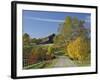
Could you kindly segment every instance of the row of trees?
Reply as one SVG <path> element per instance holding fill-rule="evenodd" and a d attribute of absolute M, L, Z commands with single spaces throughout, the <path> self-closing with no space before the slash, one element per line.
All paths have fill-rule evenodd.
<path fill-rule="evenodd" d="M 23 43 L 24 45 L 28 45 L 32 43 L 38 44 L 39 43 L 43 40 L 41 39 L 32 38 L 28 35 L 30 34 L 24 33 L 23 36 Z"/>
<path fill-rule="evenodd" d="M 90 52 L 90 32 L 89 28 L 86 28 L 86 26 L 84 26 L 85 21 L 80 20 L 76 17 L 72 18 L 69 16 L 67 16 L 64 22 L 65 23 L 61 23 L 59 28 L 58 30 L 58 34 L 54 39 L 54 43 L 56 47 L 61 48 L 62 48 L 64 53 L 66 54 L 64 55 L 68 55 L 70 58 L 75 59 L 82 60 L 82 62 L 85 58 L 85 57 L 89 56 Z"/>

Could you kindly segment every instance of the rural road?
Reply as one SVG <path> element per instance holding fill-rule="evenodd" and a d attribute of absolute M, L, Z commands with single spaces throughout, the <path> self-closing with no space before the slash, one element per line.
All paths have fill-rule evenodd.
<path fill-rule="evenodd" d="M 76 67 L 77 65 L 71 60 L 66 56 L 58 56 L 57 59 L 54 60 L 52 65 L 50 66 L 53 67 Z"/>

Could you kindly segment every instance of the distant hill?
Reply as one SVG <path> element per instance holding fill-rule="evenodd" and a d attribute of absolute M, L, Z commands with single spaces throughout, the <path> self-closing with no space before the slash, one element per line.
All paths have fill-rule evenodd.
<path fill-rule="evenodd" d="M 55 34 L 52 34 L 44 38 L 42 38 L 41 42 L 38 44 L 46 44 L 53 43 L 53 40 L 55 36 Z"/>

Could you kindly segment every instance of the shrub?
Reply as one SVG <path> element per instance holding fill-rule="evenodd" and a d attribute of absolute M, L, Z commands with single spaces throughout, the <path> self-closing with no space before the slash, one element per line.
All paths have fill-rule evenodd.
<path fill-rule="evenodd" d="M 28 61 L 31 54 L 32 46 L 23 46 L 23 66 L 24 66 L 28 65 L 30 61 Z"/>
<path fill-rule="evenodd" d="M 45 60 L 46 53 L 47 51 L 41 47 L 36 47 L 32 49 L 32 55 L 34 56 L 35 55 L 36 56 L 38 61 L 42 61 Z"/>
<path fill-rule="evenodd" d="M 48 54 L 53 54 L 54 52 L 54 48 L 51 46 L 49 46 L 48 49 Z"/>
<path fill-rule="evenodd" d="M 32 64 L 37 62 L 38 60 L 38 55 L 36 51 L 36 49 L 37 48 L 33 47 L 30 54 L 29 53 L 28 60 L 28 64 Z"/>
<path fill-rule="evenodd" d="M 83 61 L 88 55 L 90 51 L 90 41 L 89 41 L 86 39 L 80 36 L 81 37 L 79 37 L 75 40 L 69 43 L 67 47 L 68 56 L 73 59 L 77 59 Z"/>
<path fill-rule="evenodd" d="M 54 55 L 55 49 L 53 46 L 49 46 L 48 49 L 48 54 L 52 55 L 50 56 Z"/>

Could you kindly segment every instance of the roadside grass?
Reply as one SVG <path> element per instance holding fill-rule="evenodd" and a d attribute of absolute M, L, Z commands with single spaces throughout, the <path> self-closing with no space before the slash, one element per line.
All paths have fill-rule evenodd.
<path fill-rule="evenodd" d="M 45 64 L 45 62 L 40 62 L 35 64 L 29 65 L 24 67 L 24 69 L 34 69 L 43 68 L 43 67 Z"/>
<path fill-rule="evenodd" d="M 73 62 L 76 63 L 78 67 L 84 67 L 92 65 L 90 63 L 90 61 L 86 61 L 86 59 L 84 62 L 76 61 Z"/>
<path fill-rule="evenodd" d="M 91 59 L 89 54 L 83 61 L 76 60 L 72 60 L 77 64 L 78 67 L 84 67 L 92 65 L 91 64 Z"/>
<path fill-rule="evenodd" d="M 34 64 L 23 67 L 23 69 L 38 69 L 47 68 L 51 68 L 54 63 L 55 65 L 55 58 L 54 60 L 50 60 L 41 62 Z"/>

